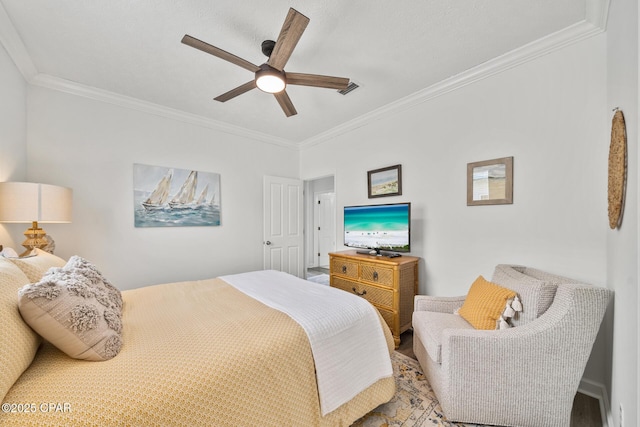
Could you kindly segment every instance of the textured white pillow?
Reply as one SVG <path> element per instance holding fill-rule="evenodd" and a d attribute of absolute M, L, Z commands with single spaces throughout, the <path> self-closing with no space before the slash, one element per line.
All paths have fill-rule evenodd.
<path fill-rule="evenodd" d="M 23 319 L 40 335 L 72 358 L 99 361 L 110 359 L 119 353 L 122 343 L 121 331 L 122 299 L 119 290 L 109 283 L 92 264 L 80 257 L 74 255 L 63 268 L 51 268 L 38 283 L 26 285 L 20 289 L 18 306 Z"/>

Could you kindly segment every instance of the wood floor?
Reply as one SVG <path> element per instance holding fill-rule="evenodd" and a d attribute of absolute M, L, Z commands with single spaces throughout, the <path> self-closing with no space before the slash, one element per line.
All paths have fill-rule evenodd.
<path fill-rule="evenodd" d="M 602 419 L 600 411 L 599 401 L 596 399 L 577 392 L 573 406 L 570 427 L 602 427 Z M 401 343 L 397 351 L 407 356 L 416 359 L 413 350 L 413 331 L 409 330 L 401 334 Z"/>

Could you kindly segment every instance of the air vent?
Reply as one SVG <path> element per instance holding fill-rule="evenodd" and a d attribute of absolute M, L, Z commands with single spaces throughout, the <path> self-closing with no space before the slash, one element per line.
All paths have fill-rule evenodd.
<path fill-rule="evenodd" d="M 346 95 L 359 87 L 359 85 L 351 81 L 347 87 L 348 88 L 346 88 L 337 92 L 343 95 Z"/>

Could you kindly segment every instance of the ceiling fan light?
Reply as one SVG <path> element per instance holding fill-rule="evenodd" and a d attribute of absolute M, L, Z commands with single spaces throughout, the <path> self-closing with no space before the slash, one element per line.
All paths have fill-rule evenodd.
<path fill-rule="evenodd" d="M 256 82 L 257 87 L 261 90 L 268 93 L 277 93 L 282 91 L 285 87 L 285 83 L 280 77 L 276 76 L 268 75 L 257 77 Z"/>
<path fill-rule="evenodd" d="M 284 78 L 284 73 L 277 70 L 265 64 L 256 72 L 256 86 L 261 90 L 268 93 L 278 93 L 285 89 L 286 85 Z"/>

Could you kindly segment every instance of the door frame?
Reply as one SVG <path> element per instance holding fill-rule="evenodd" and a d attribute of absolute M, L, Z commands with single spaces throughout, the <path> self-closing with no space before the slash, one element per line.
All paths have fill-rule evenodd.
<path fill-rule="evenodd" d="M 313 230 L 315 210 L 314 203 L 315 193 L 321 193 L 332 192 L 336 194 L 336 202 L 335 206 L 337 207 L 337 201 L 338 195 L 335 174 L 326 175 L 304 179 L 304 203 L 305 207 L 304 218 L 305 240 L 304 248 L 305 248 L 305 268 L 316 267 L 318 259 L 316 255 L 317 253 L 317 247 Z M 333 181 L 332 189 L 328 188 L 316 190 L 313 187 L 314 182 L 322 181 L 331 177 Z M 334 216 L 337 232 L 337 208 Z"/>
<path fill-rule="evenodd" d="M 333 194 L 334 203 L 333 204 L 333 211 L 332 213 L 334 218 L 333 223 L 333 239 L 334 243 L 331 252 L 336 250 L 335 238 L 336 232 L 336 213 L 337 211 L 335 201 L 336 195 L 335 190 L 327 191 L 314 192 L 312 201 L 313 205 L 313 258 L 314 260 L 313 267 L 321 267 L 319 260 L 319 245 L 320 241 L 319 237 L 320 233 L 316 226 L 319 224 L 319 208 L 317 202 L 321 196 L 327 194 Z"/>

